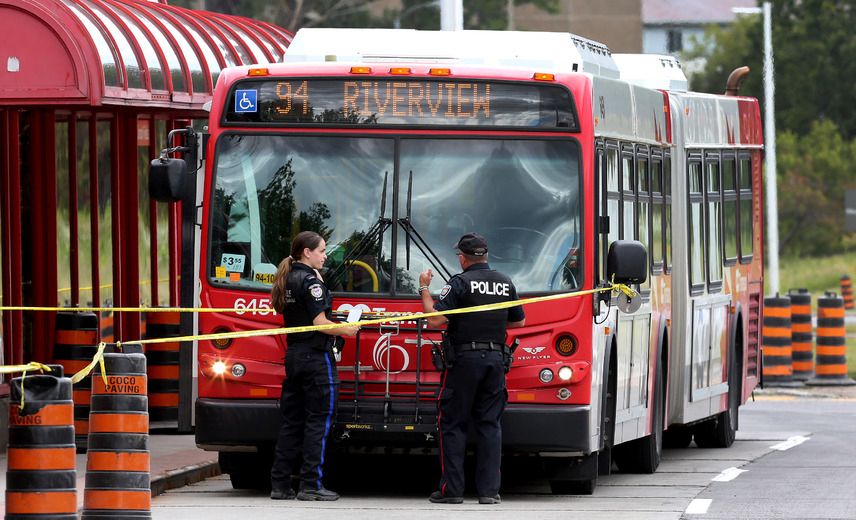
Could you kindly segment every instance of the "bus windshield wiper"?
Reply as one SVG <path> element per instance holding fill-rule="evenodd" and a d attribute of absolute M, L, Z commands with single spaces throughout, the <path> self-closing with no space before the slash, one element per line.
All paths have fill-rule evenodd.
<path fill-rule="evenodd" d="M 384 183 L 380 205 L 380 214 L 378 219 L 353 248 L 348 251 L 341 263 L 336 268 L 330 276 L 331 283 L 344 273 L 350 263 L 364 254 L 369 251 L 376 242 L 379 257 L 382 250 L 384 234 L 392 224 L 392 219 L 385 217 L 388 177 L 388 172 L 385 172 L 384 179 Z"/>
<path fill-rule="evenodd" d="M 411 240 L 415 243 L 417 247 L 445 281 L 452 277 L 452 274 L 412 225 L 412 170 L 409 174 L 407 195 L 406 214 L 405 218 L 399 218 L 397 222 L 402 228 L 406 235 L 406 269 L 410 270 L 410 248 Z"/>

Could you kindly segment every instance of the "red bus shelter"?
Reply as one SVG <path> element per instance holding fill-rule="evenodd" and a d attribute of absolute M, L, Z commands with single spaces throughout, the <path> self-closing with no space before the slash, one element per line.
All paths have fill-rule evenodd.
<path fill-rule="evenodd" d="M 167 134 L 171 129 L 207 124 L 203 105 L 209 100 L 221 69 L 232 65 L 279 62 L 293 36 L 282 28 L 247 18 L 183 9 L 162 2 L 129 0 L 0 0 L 0 30 L 4 42 L 0 51 L 0 265 L 2 269 L 2 305 L 7 306 L 101 306 L 178 305 L 180 222 L 178 204 L 155 204 L 146 193 L 148 164 L 164 146 Z M 51 360 L 55 313 L 2 311 L 2 364 Z M 114 337 L 123 341 L 141 337 L 140 313 L 121 313 L 114 318 Z"/>

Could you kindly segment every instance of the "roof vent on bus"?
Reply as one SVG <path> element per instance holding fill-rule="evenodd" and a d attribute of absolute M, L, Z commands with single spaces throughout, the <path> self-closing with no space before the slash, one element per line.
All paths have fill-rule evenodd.
<path fill-rule="evenodd" d="M 678 91 L 688 91 L 688 81 L 679 61 L 675 57 L 667 55 L 645 54 L 614 54 L 613 58 L 620 72 L 620 79 L 638 85 L 654 89 Z"/>
<path fill-rule="evenodd" d="M 457 65 L 521 69 L 532 71 L 562 73 L 578 71 L 618 79 L 618 71 L 607 45 L 567 33 L 559 33 L 520 31 L 422 31 L 410 29 L 352 29 L 306 28 L 298 31 L 286 52 L 283 62 L 290 63 L 302 62 L 306 63 L 335 62 L 348 64 L 361 63 L 386 63 L 399 62 L 437 64 L 446 67 Z"/>

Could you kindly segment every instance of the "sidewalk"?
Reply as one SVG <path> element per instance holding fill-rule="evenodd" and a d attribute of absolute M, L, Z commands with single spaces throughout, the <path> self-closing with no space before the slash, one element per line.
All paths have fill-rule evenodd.
<path fill-rule="evenodd" d="M 220 474 L 216 452 L 209 452 L 198 449 L 195 444 L 194 434 L 174 434 L 169 430 L 156 430 L 149 436 L 149 448 L 151 456 L 151 481 L 152 495 L 156 496 L 169 489 L 180 487 Z M 76 455 L 78 499 L 78 506 L 82 508 L 86 465 L 86 454 Z M 6 453 L 1 453 L 0 458 L 0 489 L 6 490 L 6 478 L 7 462 Z M 0 511 L 5 511 L 5 492 L 0 497 Z"/>

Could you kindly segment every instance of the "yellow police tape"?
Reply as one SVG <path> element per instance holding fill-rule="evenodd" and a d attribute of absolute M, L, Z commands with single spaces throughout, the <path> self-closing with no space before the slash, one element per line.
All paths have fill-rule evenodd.
<path fill-rule="evenodd" d="M 424 313 L 392 315 L 376 319 L 307 326 L 204 334 L 179 337 L 158 338 L 135 341 L 127 341 L 123 343 L 144 344 L 156 344 L 200 340 L 229 339 L 281 335 L 317 331 L 329 330 L 346 327 L 376 325 L 398 321 L 406 321 L 439 316 L 505 309 L 518 306 L 582 296 L 600 292 L 619 291 L 631 298 L 638 293 L 625 284 L 611 284 L 611 285 L 597 289 L 516 300 L 449 310 Z M 116 342 L 117 346 L 123 342 Z"/>
<path fill-rule="evenodd" d="M 0 366 L 0 374 L 22 373 L 21 382 L 21 399 L 19 407 L 22 411 L 25 404 L 25 393 L 23 390 L 27 373 L 32 371 L 51 372 L 53 371 L 50 366 L 37 362 L 31 362 L 21 365 L 16 365 Z M 95 365 L 100 362 L 101 373 L 105 383 L 107 383 L 106 376 L 106 371 L 103 358 L 103 354 L 106 347 L 106 343 L 101 343 L 95 355 L 89 365 L 71 377 L 72 384 L 77 383 L 87 376 Z"/>
<path fill-rule="evenodd" d="M 328 330 L 347 327 L 377 325 L 392 322 L 427 318 L 431 317 L 506 309 L 518 306 L 582 296 L 602 292 L 618 291 L 629 297 L 634 297 L 637 293 L 627 285 L 614 283 L 604 287 L 583 291 L 550 295 L 449 310 L 424 313 L 392 315 L 376 319 L 306 326 L 192 335 L 188 336 L 148 339 L 132 341 L 116 342 L 117 349 L 123 344 L 137 344 L 141 345 L 180 342 L 199 340 L 229 339 L 281 335 L 306 332 Z M 106 375 L 104 366 L 103 355 L 106 344 L 102 342 L 89 365 L 72 376 L 72 383 L 76 383 L 86 377 L 95 365 L 100 363 L 101 371 L 106 385 Z M 246 309 L 200 309 L 168 308 L 137 309 L 133 311 L 144 312 L 173 311 L 184 312 L 232 312 L 237 311 L 254 312 Z M 0 307 L 0 310 L 65 310 L 86 311 L 100 308 L 39 308 L 35 307 L 17 308 Z M 19 365 L 12 367 L 0 367 L 0 373 L 21 372 L 20 367 L 27 367 L 40 364 L 34 362 L 27 365 Z M 7 370 L 10 368 L 18 368 L 18 370 Z M 117 308 L 127 310 L 132 308 Z"/>
<path fill-rule="evenodd" d="M 107 344 L 102 342 L 99 345 L 95 355 L 87 367 L 83 368 L 71 377 L 72 383 L 76 383 L 82 380 L 92 369 L 96 364 L 100 363 L 102 376 L 106 385 L 106 375 L 103 356 Z M 27 372 L 39 371 L 44 372 L 52 372 L 51 367 L 41 363 L 33 361 L 26 364 L 0 366 L 0 374 L 23 373 L 25 376 Z"/>

